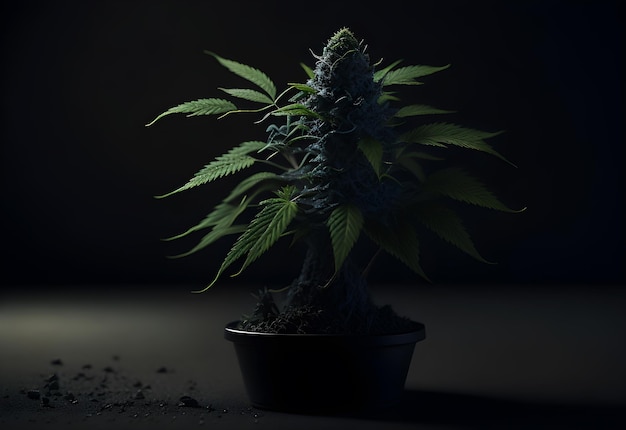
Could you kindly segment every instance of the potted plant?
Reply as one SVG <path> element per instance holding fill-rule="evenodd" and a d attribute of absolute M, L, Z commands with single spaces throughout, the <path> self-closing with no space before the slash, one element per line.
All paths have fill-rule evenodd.
<path fill-rule="evenodd" d="M 169 114 L 216 115 L 221 119 L 236 114 L 253 114 L 255 121 L 267 123 L 266 134 L 259 139 L 239 143 L 201 169 L 187 183 L 161 198 L 235 174 L 255 165 L 262 168 L 243 178 L 203 220 L 175 239 L 202 230 L 206 232 L 197 245 L 183 256 L 207 247 L 223 237 L 234 236 L 233 244 L 205 291 L 237 263 L 233 276 L 241 273 L 281 239 L 303 245 L 304 255 L 300 274 L 282 290 L 282 304 L 275 301 L 276 291 L 261 289 L 255 311 L 226 326 L 225 338 L 234 342 L 249 397 L 255 406 L 274 409 L 303 410 L 367 406 L 393 403 L 401 395 L 415 343 L 425 338 L 424 325 L 396 314 L 391 307 L 375 305 L 368 293 L 366 275 L 378 251 L 367 261 L 360 261 L 355 251 L 360 240 L 369 240 L 380 250 L 392 255 L 421 277 L 428 280 L 420 265 L 418 237 L 424 227 L 483 263 L 458 215 L 445 202 L 456 201 L 512 213 L 484 185 L 463 170 L 444 166 L 440 153 L 450 146 L 486 152 L 508 162 L 485 141 L 500 132 L 486 132 L 445 122 L 423 122 L 411 126 L 409 121 L 450 112 L 421 104 L 402 105 L 394 88 L 421 84 L 417 79 L 444 70 L 449 66 L 400 65 L 400 60 L 384 66 L 371 63 L 364 44 L 345 27 L 330 37 L 314 67 L 302 66 L 308 78 L 304 83 L 289 83 L 281 93 L 268 75 L 253 67 L 207 52 L 227 69 L 247 82 L 246 88 L 220 88 L 229 98 L 205 98 L 180 104 L 160 114 L 150 125 Z"/>

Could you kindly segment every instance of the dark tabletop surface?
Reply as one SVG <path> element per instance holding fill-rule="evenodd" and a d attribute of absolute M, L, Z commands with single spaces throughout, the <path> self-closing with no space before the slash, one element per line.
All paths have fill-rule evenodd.
<path fill-rule="evenodd" d="M 249 286 L 220 286 L 202 295 L 188 294 L 188 287 L 164 288 L 85 286 L 79 289 L 6 288 L 0 296 L 0 429 L 61 428 L 190 428 L 347 429 L 511 428 L 518 429 L 622 428 L 626 393 L 626 289 L 622 287 L 516 287 L 436 286 L 422 287 L 380 285 L 372 288 L 376 301 L 391 304 L 397 312 L 426 324 L 427 338 L 416 346 L 402 402 L 388 409 L 329 415 L 294 414 L 253 409 L 248 402 L 232 345 L 223 339 L 223 326 L 251 309 L 254 303 Z"/>

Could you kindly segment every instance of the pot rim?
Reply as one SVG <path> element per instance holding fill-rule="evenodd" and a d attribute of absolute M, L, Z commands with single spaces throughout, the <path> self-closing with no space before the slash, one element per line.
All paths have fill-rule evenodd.
<path fill-rule="evenodd" d="M 240 321 L 236 320 L 227 324 L 224 329 L 224 335 L 225 339 L 237 343 L 257 343 L 269 341 L 319 343 L 338 342 L 361 345 L 374 346 L 400 345 L 405 344 L 415 343 L 425 339 L 425 328 L 423 324 L 418 322 L 414 322 L 415 329 L 407 332 L 384 334 L 363 335 L 359 334 L 310 334 L 256 332 L 248 331 L 235 328 Z"/>

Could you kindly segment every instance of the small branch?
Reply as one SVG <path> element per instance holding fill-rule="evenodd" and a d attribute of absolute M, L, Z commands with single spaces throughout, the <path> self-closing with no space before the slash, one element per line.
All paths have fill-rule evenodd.
<path fill-rule="evenodd" d="M 288 171 L 291 169 L 268 160 L 262 159 L 261 159 L 256 161 L 272 166 L 284 171 Z"/>

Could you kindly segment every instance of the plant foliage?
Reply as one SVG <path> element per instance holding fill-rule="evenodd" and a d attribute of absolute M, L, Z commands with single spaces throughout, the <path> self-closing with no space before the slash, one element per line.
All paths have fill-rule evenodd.
<path fill-rule="evenodd" d="M 446 70 L 449 66 L 401 65 L 399 60 L 379 69 L 377 64 L 371 64 L 364 45 L 356 39 L 350 30 L 343 28 L 331 37 L 313 69 L 304 64 L 305 82 L 287 84 L 281 93 L 269 76 L 258 69 L 207 51 L 217 62 L 249 84 L 241 88 L 219 88 L 232 100 L 209 98 L 186 102 L 165 111 L 147 125 L 152 124 L 170 114 L 229 116 L 233 114 L 254 114 L 256 122 L 269 122 L 265 138 L 237 144 L 202 168 L 186 183 L 161 198 L 241 172 L 253 165 L 267 167 L 246 177 L 199 223 L 173 239 L 209 229 L 197 245 L 182 256 L 195 252 L 226 236 L 237 236 L 209 288 L 236 262 L 242 264 L 233 276 L 242 272 L 283 237 L 290 236 L 292 241 L 311 243 L 311 237 L 325 230 L 333 255 L 335 276 L 343 269 L 360 237 L 364 236 L 422 277 L 428 279 L 420 264 L 420 235 L 423 228 L 432 231 L 442 239 L 479 261 L 487 262 L 477 251 L 459 216 L 447 202 L 455 201 L 506 212 L 515 212 L 502 203 L 479 180 L 462 170 L 442 165 L 441 151 L 457 148 L 483 152 L 510 163 L 486 141 L 502 133 L 476 130 L 450 122 L 430 122 L 423 119 L 454 112 L 423 104 L 402 104 L 400 97 L 389 87 L 421 85 L 424 77 Z M 438 155 L 428 151 L 434 147 Z M 239 108 L 248 103 L 253 107 Z"/>
<path fill-rule="evenodd" d="M 344 204 L 335 208 L 327 220 L 327 224 L 329 229 L 334 256 L 335 268 L 335 273 L 342 266 L 349 253 L 359 237 L 364 221 L 363 216 L 359 208 L 351 204 Z"/>

